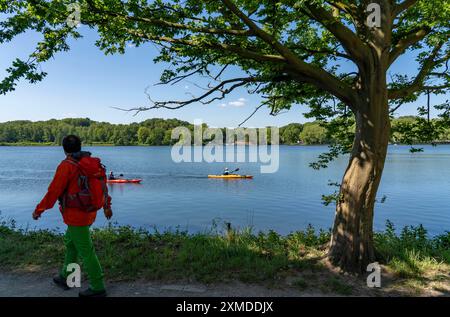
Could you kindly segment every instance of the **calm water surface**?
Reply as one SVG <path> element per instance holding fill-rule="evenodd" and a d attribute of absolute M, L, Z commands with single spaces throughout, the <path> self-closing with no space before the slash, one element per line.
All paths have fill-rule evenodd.
<path fill-rule="evenodd" d="M 139 177 L 145 179 L 141 185 L 111 185 L 110 189 L 115 214 L 114 222 L 149 228 L 172 229 L 179 227 L 193 232 L 208 230 L 214 221 L 220 225 L 226 221 L 240 227 L 253 226 L 256 231 L 272 229 L 284 234 L 304 228 L 309 224 L 326 229 L 332 225 L 334 214 L 334 206 L 325 207 L 321 202 L 321 195 L 331 193 L 334 189 L 326 184 L 330 181 L 339 182 L 347 163 L 347 158 L 343 157 L 335 162 L 327 169 L 316 171 L 307 166 L 327 147 L 296 147 L 280 146 L 280 170 L 272 174 L 261 174 L 259 163 L 177 163 L 172 162 L 169 147 L 103 147 L 87 148 L 102 159 L 103 163 L 117 174 L 122 173 L 129 177 Z M 378 195 L 375 214 L 375 229 L 382 229 L 387 218 L 398 226 L 422 224 L 434 235 L 450 229 L 450 146 L 442 145 L 437 147 L 425 146 L 425 152 L 410 154 L 406 146 L 390 146 L 386 166 Z M 57 165 L 64 157 L 60 147 L 0 147 L 0 203 L 1 217 L 15 219 L 19 225 L 35 228 L 64 228 L 57 207 L 46 212 L 38 222 L 31 221 L 31 212 L 45 193 Z M 231 169 L 239 166 L 242 173 L 255 175 L 254 180 L 234 180 L 208 179 L 205 175 L 219 173 L 226 166 Z M 95 226 L 104 226 L 107 222 L 100 213 Z M 387 198 L 381 203 L 383 195 Z"/>

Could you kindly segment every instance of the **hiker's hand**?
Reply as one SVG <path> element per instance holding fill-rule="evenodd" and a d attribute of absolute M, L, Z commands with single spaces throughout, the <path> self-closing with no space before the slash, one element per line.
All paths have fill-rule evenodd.
<path fill-rule="evenodd" d="M 104 214 L 105 216 L 108 220 L 111 219 L 111 218 L 113 214 L 112 210 L 110 209 L 112 208 L 105 208 L 104 210 Z"/>
<path fill-rule="evenodd" d="M 38 220 L 39 219 L 41 215 L 39 214 L 35 211 L 32 213 L 32 217 L 34 220 Z"/>

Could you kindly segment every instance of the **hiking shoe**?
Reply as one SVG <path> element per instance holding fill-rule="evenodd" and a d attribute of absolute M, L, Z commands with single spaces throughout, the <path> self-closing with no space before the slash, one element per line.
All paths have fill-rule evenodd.
<path fill-rule="evenodd" d="M 95 291 L 90 288 L 87 289 L 87 290 L 79 292 L 79 297 L 106 297 L 106 290 L 96 291 Z"/>
<path fill-rule="evenodd" d="M 56 285 L 64 290 L 69 290 L 70 288 L 67 284 L 66 278 L 65 278 L 60 275 L 53 277 L 53 281 Z"/>

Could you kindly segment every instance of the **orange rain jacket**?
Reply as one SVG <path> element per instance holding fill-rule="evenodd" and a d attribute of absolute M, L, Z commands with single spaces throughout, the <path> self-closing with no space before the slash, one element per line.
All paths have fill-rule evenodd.
<path fill-rule="evenodd" d="M 40 203 L 36 207 L 36 213 L 40 215 L 46 210 L 53 208 L 53 207 L 60 196 L 61 197 L 66 190 L 70 194 L 76 193 L 79 191 L 78 182 L 78 176 L 79 172 L 76 166 L 64 160 L 60 164 L 57 169 L 54 177 L 48 189 L 47 193 Z M 66 208 L 63 211 L 60 205 L 60 209 L 65 224 L 73 226 L 90 226 L 95 220 L 97 212 L 88 212 L 80 210 L 76 208 Z M 105 208 L 111 208 L 111 198 L 108 194 L 108 197 Z"/>

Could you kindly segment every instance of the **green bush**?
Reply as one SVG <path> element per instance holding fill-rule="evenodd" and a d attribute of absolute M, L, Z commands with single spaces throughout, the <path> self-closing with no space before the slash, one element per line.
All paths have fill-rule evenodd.
<path fill-rule="evenodd" d="M 429 269 L 438 267 L 440 263 L 450 263 L 449 250 L 448 246 L 449 242 L 450 232 L 429 239 L 427 230 L 421 225 L 404 227 L 399 234 L 396 234 L 396 229 L 392 222 L 387 221 L 385 231 L 381 232 L 375 233 L 374 237 L 377 254 L 380 259 L 392 267 L 403 277 L 417 277 L 421 275 Z"/>

